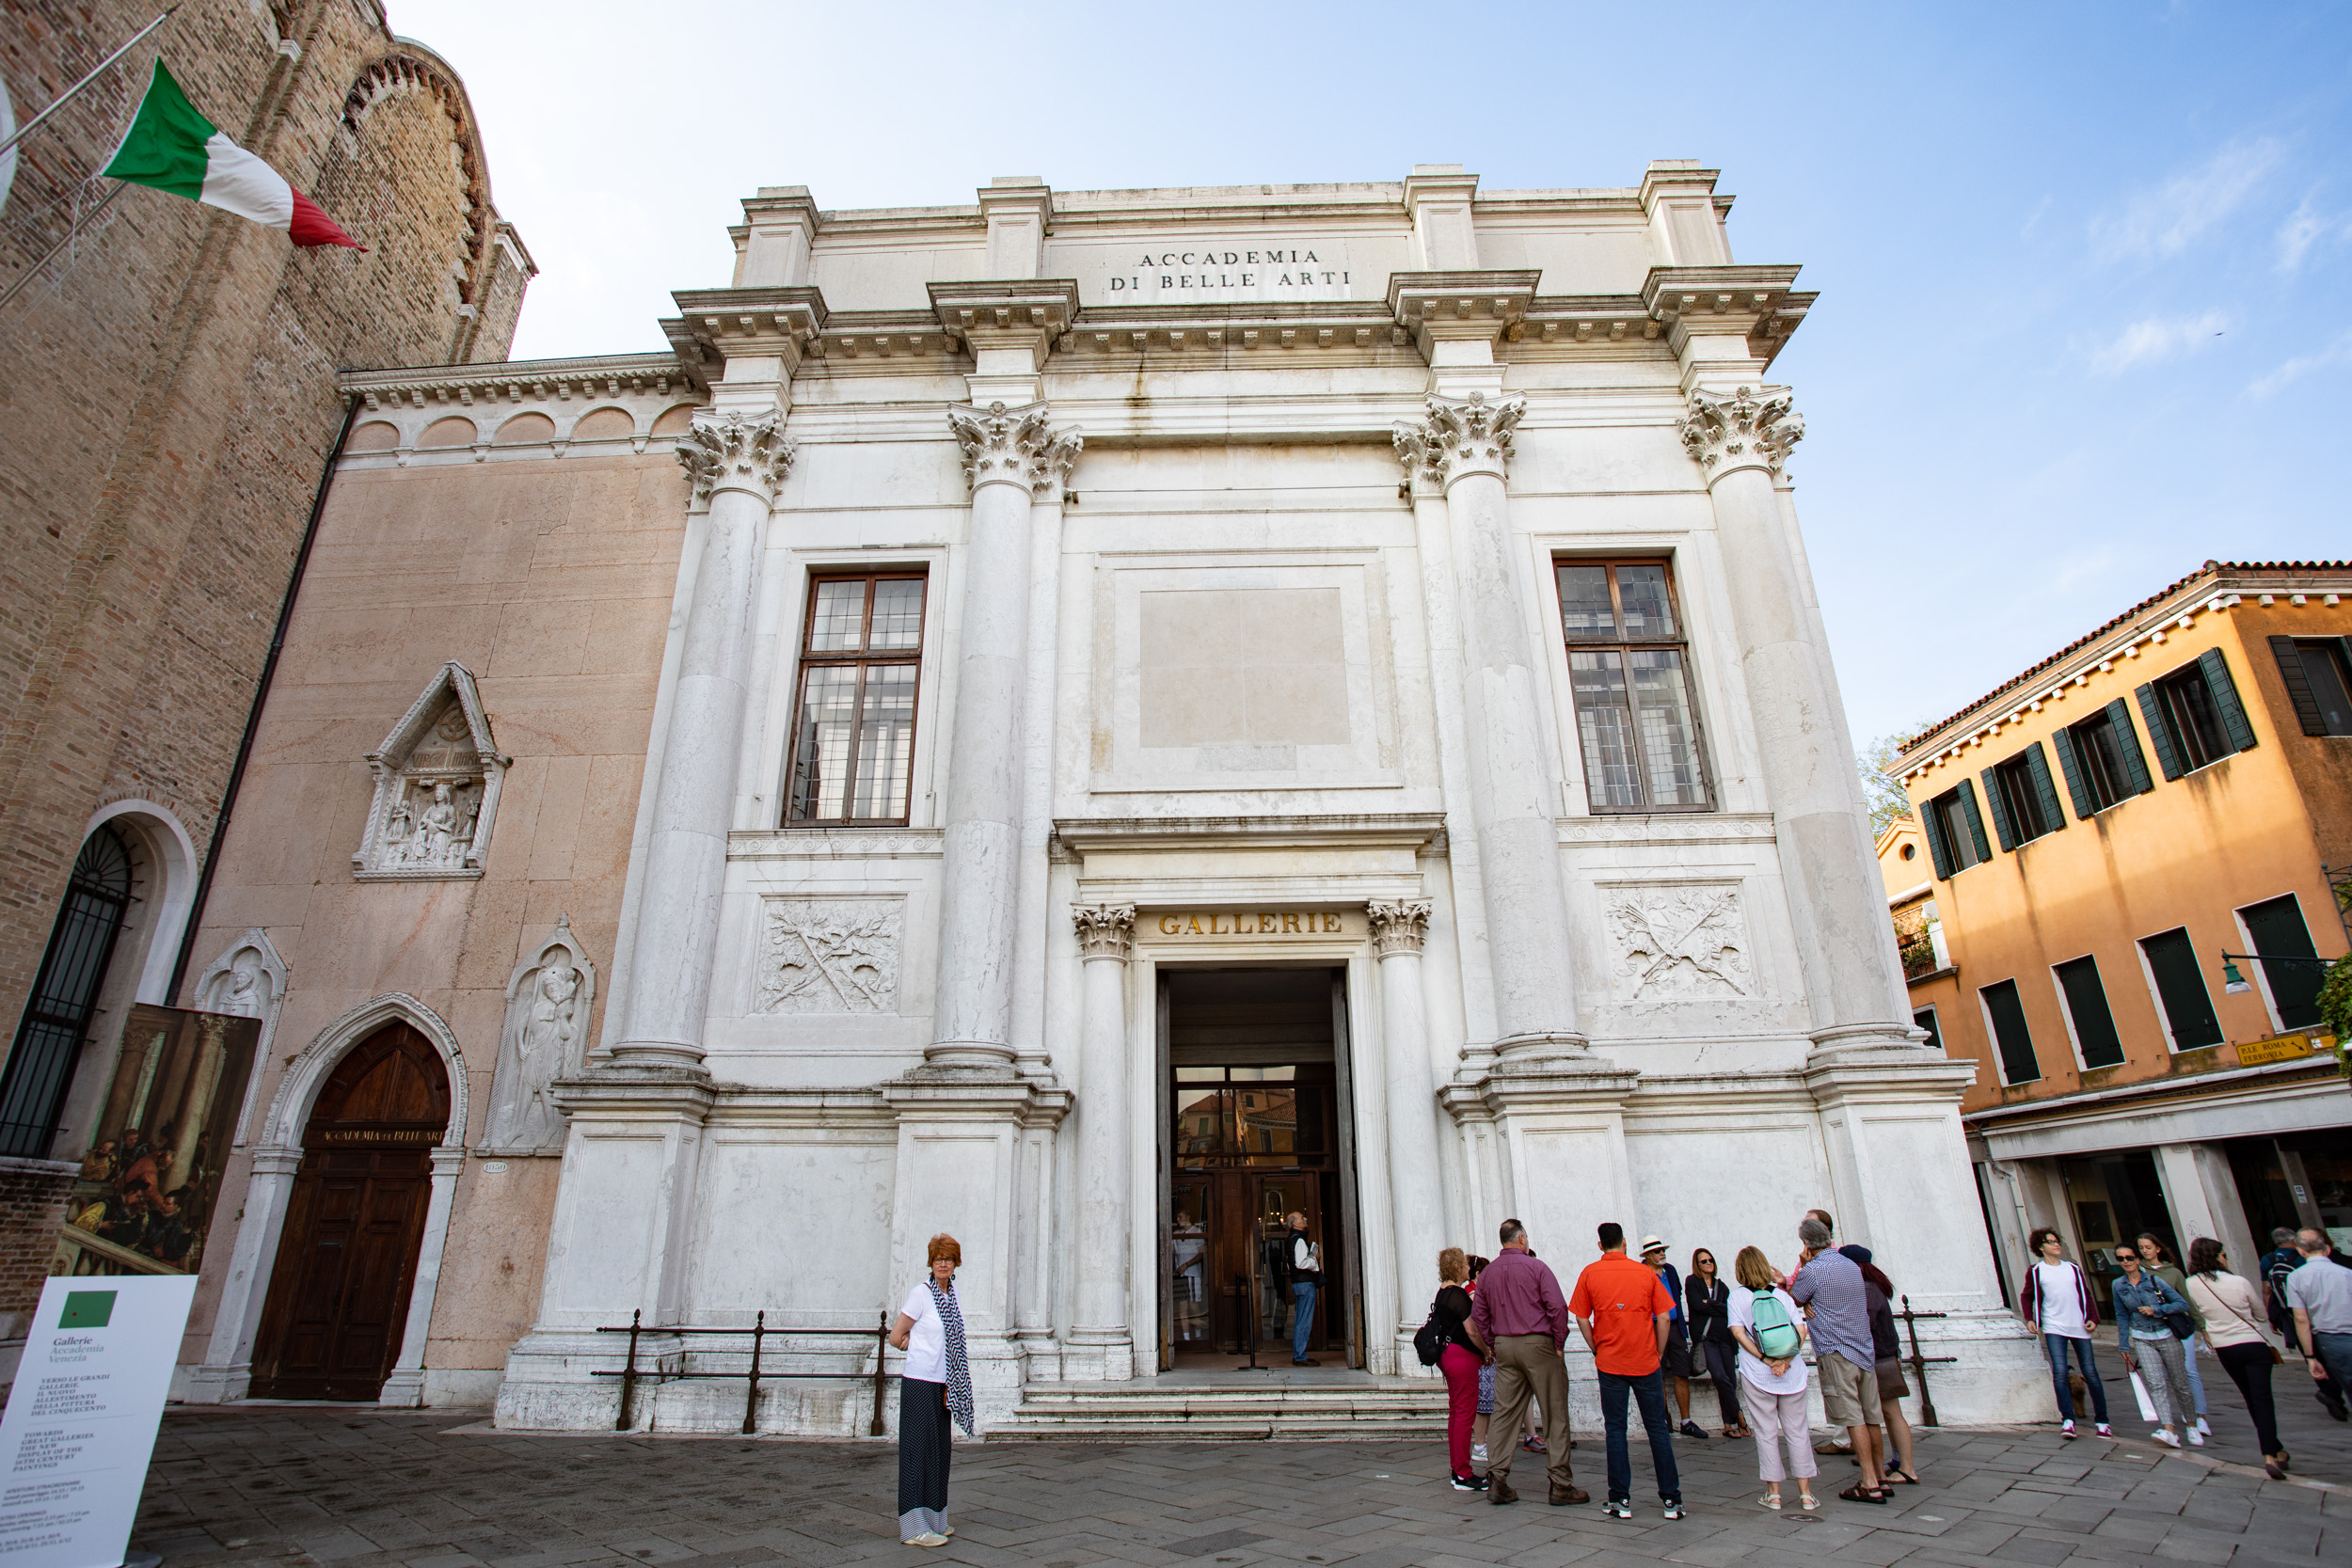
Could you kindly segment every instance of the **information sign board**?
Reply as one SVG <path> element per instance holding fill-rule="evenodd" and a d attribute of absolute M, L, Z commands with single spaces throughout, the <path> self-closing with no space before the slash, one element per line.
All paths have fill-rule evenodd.
<path fill-rule="evenodd" d="M 0 1427 L 0 1560 L 10 1568 L 114 1568 L 123 1563 L 197 1282 L 194 1275 L 56 1275 L 46 1281 Z"/>

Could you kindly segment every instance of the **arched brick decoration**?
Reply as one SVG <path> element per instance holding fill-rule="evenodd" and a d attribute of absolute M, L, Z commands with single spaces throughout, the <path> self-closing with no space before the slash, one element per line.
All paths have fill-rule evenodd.
<path fill-rule="evenodd" d="M 352 452 L 365 452 L 395 450 L 400 442 L 396 425 L 381 420 L 373 420 L 358 426 L 346 444 L 346 451 Z"/>
<path fill-rule="evenodd" d="M 573 429 L 570 438 L 577 441 L 632 437 L 636 432 L 634 418 L 626 411 L 617 407 L 609 406 L 596 409 L 581 417 Z"/>
<path fill-rule="evenodd" d="M 477 429 L 470 420 L 453 416 L 436 421 L 425 430 L 419 439 L 419 449 L 462 447 L 471 445 L 477 438 Z"/>
<path fill-rule="evenodd" d="M 499 427 L 493 438 L 494 445 L 516 445 L 541 443 L 552 440 L 555 433 L 554 421 L 546 415 L 532 410 L 515 415 Z"/>
<path fill-rule="evenodd" d="M 683 435 L 690 429 L 695 407 L 691 404 L 680 404 L 664 411 L 655 421 L 651 428 L 651 434 L 658 436 L 661 436 Z"/>

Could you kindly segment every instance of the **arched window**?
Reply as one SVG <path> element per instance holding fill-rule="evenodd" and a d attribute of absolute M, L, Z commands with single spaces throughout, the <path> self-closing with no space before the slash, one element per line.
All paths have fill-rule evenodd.
<path fill-rule="evenodd" d="M 68 888 L 0 1083 L 0 1155 L 46 1158 L 79 1051 L 132 897 L 133 862 L 126 843 L 110 825 L 102 825 L 87 838 L 72 868 Z"/>

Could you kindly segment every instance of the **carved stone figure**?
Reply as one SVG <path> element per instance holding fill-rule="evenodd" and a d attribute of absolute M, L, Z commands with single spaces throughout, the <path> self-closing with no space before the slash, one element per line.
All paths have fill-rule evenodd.
<path fill-rule="evenodd" d="M 381 746 L 367 757 L 377 782 L 369 828 L 353 861 L 359 879 L 416 879 L 479 877 L 489 839 L 501 782 L 509 759 L 498 753 L 469 673 L 453 663 L 444 666 Z"/>
<path fill-rule="evenodd" d="M 485 1151 L 514 1154 L 560 1153 L 566 1137 L 566 1119 L 554 1102 L 553 1086 L 558 1080 L 581 1070 L 583 1041 L 594 996 L 595 971 L 564 916 L 548 938 L 528 951 L 506 987 L 507 1010 L 484 1145 Z"/>
<path fill-rule="evenodd" d="M 197 1011 L 257 1019 L 262 1023 L 254 1058 L 258 1064 L 269 1060 L 276 1024 L 287 989 L 289 970 L 263 930 L 255 927 L 245 931 L 199 974 L 193 991 Z M 257 1069 L 248 1080 L 246 1099 L 230 1139 L 232 1147 L 244 1147 L 251 1117 L 253 1099 L 263 1076 Z"/>

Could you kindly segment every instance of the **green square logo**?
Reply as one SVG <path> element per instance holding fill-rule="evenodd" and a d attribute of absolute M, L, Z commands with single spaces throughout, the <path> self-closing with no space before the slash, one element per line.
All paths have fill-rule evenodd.
<path fill-rule="evenodd" d="M 104 1327 L 108 1325 L 118 1292 L 111 1291 L 81 1291 L 69 1292 L 58 1324 L 58 1328 Z"/>

